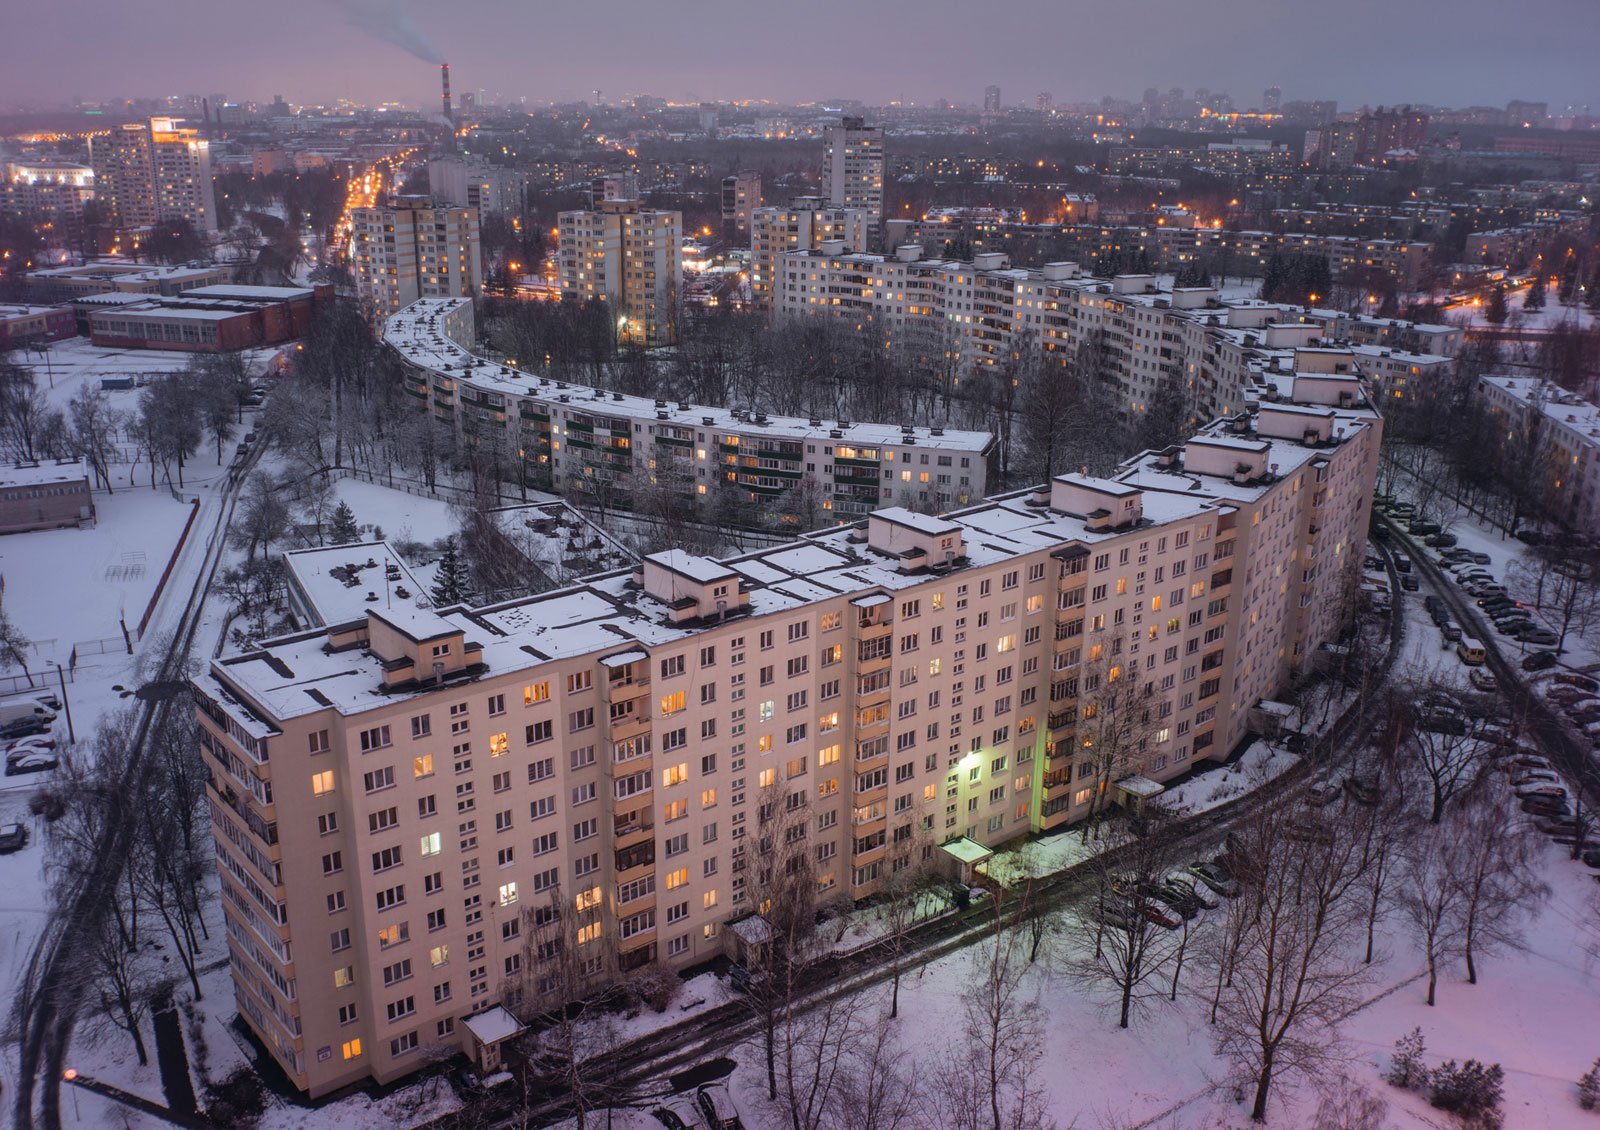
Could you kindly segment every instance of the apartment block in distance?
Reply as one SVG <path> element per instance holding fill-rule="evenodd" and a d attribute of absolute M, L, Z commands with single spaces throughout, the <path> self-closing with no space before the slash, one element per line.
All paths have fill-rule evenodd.
<path fill-rule="evenodd" d="M 1352 378 L 1286 376 L 1256 408 L 1167 451 L 1141 453 L 1109 479 L 1074 475 L 937 518 L 890 506 L 850 526 L 721 561 L 670 550 L 558 590 L 479 609 L 367 604 L 349 620 L 269 641 L 256 651 L 216 661 L 195 683 L 236 998 L 241 1014 L 297 1086 L 314 1096 L 369 1079 L 387 1083 L 421 1066 L 423 1047 L 457 1048 L 490 1063 L 529 985 L 548 984 L 552 948 L 531 944 L 542 924 L 562 921 L 579 977 L 595 987 L 651 962 L 679 969 L 716 957 L 759 902 L 768 836 L 803 843 L 819 897 L 864 899 L 915 852 L 955 867 L 1020 836 L 1080 820 L 1101 788 L 1110 800 L 1150 796 L 1201 759 L 1223 757 L 1244 736 L 1249 710 L 1309 662 L 1333 628 L 1332 607 L 1361 560 L 1381 422 Z M 1150 719 L 1104 786 L 1088 766 L 1104 688 L 1135 679 Z"/>
<path fill-rule="evenodd" d="M 149 227 L 164 219 L 184 218 L 199 232 L 216 232 L 217 220 L 209 145 L 196 129 L 180 127 L 178 119 L 159 117 L 144 122 L 119 125 L 108 134 L 94 134 L 89 139 L 96 197 L 105 202 L 116 225 L 124 229 Z"/>
<path fill-rule="evenodd" d="M 637 199 L 597 199 L 593 209 L 563 212 L 558 217 L 560 278 L 563 297 L 579 300 L 604 299 L 616 321 L 618 341 L 647 348 L 676 343 L 682 278 L 682 213 L 644 209 Z"/>
<path fill-rule="evenodd" d="M 425 299 L 390 319 L 383 339 L 405 365 L 405 391 L 438 418 L 451 424 L 467 446 L 487 442 L 521 451 L 527 481 L 542 488 L 626 500 L 647 487 L 673 492 L 681 504 L 714 517 L 722 503 L 787 514 L 803 529 L 854 518 L 880 506 L 901 505 L 922 510 L 962 507 L 985 495 L 998 448 L 991 433 L 868 422 L 790 417 L 639 397 L 534 375 L 473 355 L 474 333 L 470 302 Z"/>
<path fill-rule="evenodd" d="M 382 205 L 352 210 L 351 254 L 359 299 L 379 322 L 419 299 L 429 297 L 472 297 L 481 289 L 482 277 L 478 208 L 440 205 L 428 196 L 396 196 Z"/>
<path fill-rule="evenodd" d="M 738 236 L 748 235 L 751 223 L 751 213 L 762 205 L 762 187 L 760 173 L 746 170 L 723 178 L 721 189 L 721 215 L 723 224 L 732 227 Z"/>
<path fill-rule="evenodd" d="M 827 127 L 822 178 L 829 202 L 836 207 L 866 210 L 870 231 L 875 236 L 883 222 L 884 153 L 882 127 L 867 127 L 861 117 L 844 116 L 840 125 Z"/>
<path fill-rule="evenodd" d="M 862 253 L 867 251 L 872 219 L 867 209 L 829 206 L 821 197 L 798 197 L 786 207 L 771 206 L 754 209 L 750 219 L 751 251 L 750 279 L 753 304 L 762 308 L 772 308 L 777 283 L 779 258 L 786 253 L 814 250 L 823 246 L 841 244 L 844 251 Z"/>

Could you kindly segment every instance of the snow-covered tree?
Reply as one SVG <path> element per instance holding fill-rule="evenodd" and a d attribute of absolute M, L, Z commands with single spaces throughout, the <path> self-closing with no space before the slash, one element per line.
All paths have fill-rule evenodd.
<path fill-rule="evenodd" d="M 360 541 L 360 528 L 354 513 L 346 501 L 340 500 L 331 517 L 329 539 L 332 545 L 345 545 Z"/>
<path fill-rule="evenodd" d="M 431 591 L 435 606 L 444 606 L 461 603 L 468 598 L 469 582 L 466 564 L 460 556 L 456 537 L 452 535 L 446 539 L 444 552 Z"/>

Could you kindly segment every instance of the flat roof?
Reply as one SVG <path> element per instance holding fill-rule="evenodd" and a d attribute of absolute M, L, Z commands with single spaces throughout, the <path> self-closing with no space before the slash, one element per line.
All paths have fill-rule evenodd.
<path fill-rule="evenodd" d="M 427 598 L 427 592 L 403 560 L 383 540 L 289 551 L 281 555 L 292 580 L 323 624 L 336 624 L 361 618 L 367 609 L 387 599 L 411 602 Z M 386 580 L 388 565 L 396 567 L 401 575 L 394 581 Z M 368 602 L 369 592 L 378 600 Z"/>
<path fill-rule="evenodd" d="M 17 464 L 0 467 L 0 488 L 31 487 L 88 480 L 89 475 L 87 465 L 82 459 L 77 460 L 49 461 L 33 464 Z"/>
<path fill-rule="evenodd" d="M 656 400 L 543 377 L 478 357 L 446 335 L 438 319 L 470 305 L 467 298 L 422 298 L 388 319 L 383 340 L 406 361 L 478 390 L 502 395 L 536 399 L 553 408 L 598 415 L 616 415 L 651 424 L 693 428 L 706 427 L 747 436 L 765 433 L 777 439 L 813 440 L 837 445 L 874 447 L 914 445 L 918 447 L 982 453 L 995 439 L 989 432 L 913 427 L 908 433 L 898 424 L 849 422 L 841 428 L 836 421 L 773 415 L 760 424 L 751 413 L 736 418 L 732 409 L 672 401 L 659 405 Z"/>

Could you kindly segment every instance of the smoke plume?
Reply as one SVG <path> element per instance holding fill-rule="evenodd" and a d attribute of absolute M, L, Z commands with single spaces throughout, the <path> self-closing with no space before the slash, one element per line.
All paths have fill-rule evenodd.
<path fill-rule="evenodd" d="M 419 59 L 437 65 L 446 61 L 442 53 L 411 19 L 408 0 L 335 0 L 336 7 L 345 14 L 348 23 L 365 31 L 376 38 L 400 47 Z"/>

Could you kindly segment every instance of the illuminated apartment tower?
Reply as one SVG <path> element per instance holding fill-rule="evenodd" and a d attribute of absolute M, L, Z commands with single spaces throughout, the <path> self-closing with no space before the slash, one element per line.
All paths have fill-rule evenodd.
<path fill-rule="evenodd" d="M 1246 736 L 1257 703 L 1294 685 L 1336 630 L 1340 595 L 1362 563 L 1382 423 L 1352 376 L 1284 376 L 1280 401 L 1209 427 L 1182 445 L 1137 456 L 1109 480 L 1073 474 L 942 517 L 889 506 L 850 526 L 721 561 L 670 549 L 551 592 L 481 609 L 420 607 L 412 600 L 367 604 L 343 620 L 216 661 L 193 682 L 238 1011 L 295 1085 L 315 1097 L 370 1079 L 386 1084 L 431 1062 L 431 1049 L 466 1052 L 488 1071 L 521 1025 L 561 996 L 591 991 L 658 961 L 679 970 L 734 954 L 775 873 L 810 874 L 817 899 L 867 899 L 914 859 L 938 861 L 952 875 L 998 846 L 1084 819 L 1101 800 L 1137 804 L 1201 761 L 1225 759 Z M 940 474 L 937 450 L 895 460 L 897 481 Z M 815 459 L 854 464 L 862 449 L 819 440 Z M 1109 781 L 1096 749 L 1119 742 Z M 1120 710 L 1138 735 L 1116 738 Z"/>
<path fill-rule="evenodd" d="M 603 199 L 591 210 L 563 212 L 558 217 L 561 287 L 564 298 L 605 300 L 615 317 L 618 341 L 647 348 L 676 343 L 682 270 L 682 213 L 643 209 L 637 199 Z"/>
<path fill-rule="evenodd" d="M 751 212 L 751 289 L 753 302 L 759 307 L 771 307 L 776 289 L 779 259 L 786 252 L 816 250 L 826 242 L 843 241 L 847 251 L 866 252 L 871 219 L 864 209 L 829 207 L 820 197 L 799 197 L 785 207 L 761 207 Z"/>
<path fill-rule="evenodd" d="M 352 262 L 359 298 L 376 319 L 382 319 L 423 297 L 470 297 L 477 293 L 482 283 L 478 209 L 437 205 L 430 197 L 398 196 L 382 205 L 352 210 Z"/>
<path fill-rule="evenodd" d="M 751 213 L 762 204 L 761 179 L 759 173 L 747 171 L 724 177 L 722 184 L 722 220 L 725 225 L 731 225 L 740 237 L 750 232 Z"/>
<path fill-rule="evenodd" d="M 126 123 L 107 134 L 90 137 L 90 153 L 98 197 L 106 202 L 115 223 L 122 228 L 148 227 L 163 219 L 184 218 L 199 232 L 216 232 L 217 220 L 208 143 L 197 130 L 177 126 L 178 119 L 159 117 L 144 123 Z"/>
<path fill-rule="evenodd" d="M 861 209 L 868 213 L 869 234 L 875 236 L 882 224 L 884 169 L 883 133 L 882 127 L 866 127 L 861 117 L 844 116 L 840 125 L 827 129 L 822 176 L 829 202 L 837 207 Z"/>

